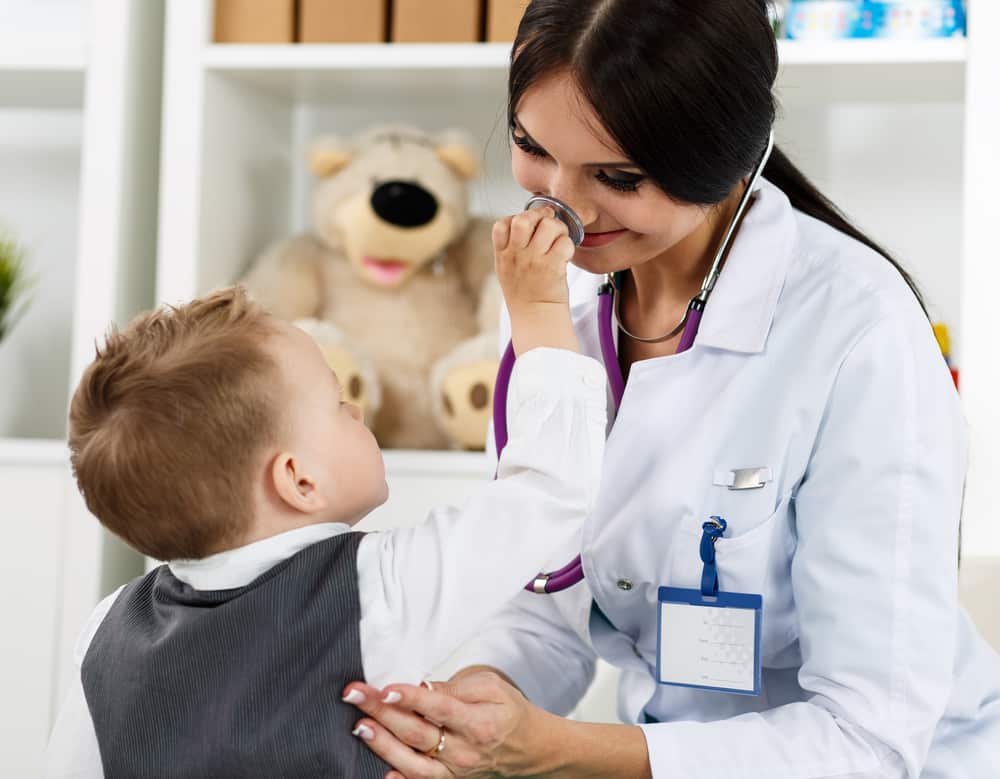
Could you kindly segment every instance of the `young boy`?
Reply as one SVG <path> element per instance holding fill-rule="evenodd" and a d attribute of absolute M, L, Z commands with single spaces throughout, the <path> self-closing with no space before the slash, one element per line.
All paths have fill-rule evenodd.
<path fill-rule="evenodd" d="M 511 283 L 521 268 L 502 275 L 520 355 L 509 392 L 510 436 L 494 482 L 486 483 L 464 508 L 439 508 L 417 527 L 367 535 L 349 529 L 388 497 L 381 453 L 309 336 L 263 312 L 236 287 L 176 308 L 146 313 L 121 333 L 112 330 L 73 396 L 69 439 L 76 478 L 89 508 L 105 526 L 145 555 L 169 562 L 111 595 L 96 608 L 76 647 L 81 673 L 60 715 L 49 746 L 48 776 L 127 777 L 383 777 L 388 769 L 350 732 L 358 712 L 339 698 L 346 683 L 364 677 L 371 685 L 420 680 L 543 568 L 554 551 L 572 543 L 597 494 L 605 433 L 605 378 L 600 364 L 579 354 L 566 303 L 552 304 L 530 278 Z"/>

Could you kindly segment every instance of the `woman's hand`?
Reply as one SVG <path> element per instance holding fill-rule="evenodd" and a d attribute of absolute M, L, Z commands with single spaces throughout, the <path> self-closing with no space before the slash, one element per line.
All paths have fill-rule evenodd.
<path fill-rule="evenodd" d="M 566 275 L 567 265 L 574 255 L 575 247 L 564 224 L 556 218 L 551 207 L 526 211 L 495 222 L 492 233 L 496 271 L 512 321 L 512 337 L 517 355 L 539 346 L 545 346 L 579 351 L 579 344 L 569 314 L 569 295 Z"/>
<path fill-rule="evenodd" d="M 443 779 L 451 776 L 482 778 L 500 775 L 522 775 L 534 772 L 546 738 L 546 728 L 555 718 L 534 706 L 514 687 L 492 672 L 479 671 L 457 677 L 451 682 L 433 683 L 433 689 L 408 685 L 392 685 L 381 691 L 362 683 L 354 683 L 345 689 L 345 700 L 352 702 L 369 717 L 358 722 L 359 730 L 368 747 L 397 770 L 389 775 L 395 779 Z M 443 732 L 445 744 L 440 752 L 433 752 L 439 744 Z M 358 701 L 351 691 L 362 694 L 364 701 Z"/>

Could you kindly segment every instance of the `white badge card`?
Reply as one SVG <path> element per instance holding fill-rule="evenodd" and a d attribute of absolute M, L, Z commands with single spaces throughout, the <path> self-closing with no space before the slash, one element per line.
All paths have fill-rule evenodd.
<path fill-rule="evenodd" d="M 762 597 L 754 594 L 718 592 L 714 595 L 704 595 L 700 590 L 661 586 L 659 590 L 659 610 L 657 672 L 658 683 L 748 695 L 760 695 L 761 685 L 760 643 L 761 637 Z"/>

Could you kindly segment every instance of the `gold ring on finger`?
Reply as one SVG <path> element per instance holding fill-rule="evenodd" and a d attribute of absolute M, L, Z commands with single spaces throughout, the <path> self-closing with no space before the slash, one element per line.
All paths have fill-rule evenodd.
<path fill-rule="evenodd" d="M 436 758 L 444 751 L 446 742 L 446 735 L 443 726 L 440 730 L 438 743 L 433 747 L 425 752 L 424 755 L 431 758 Z"/>

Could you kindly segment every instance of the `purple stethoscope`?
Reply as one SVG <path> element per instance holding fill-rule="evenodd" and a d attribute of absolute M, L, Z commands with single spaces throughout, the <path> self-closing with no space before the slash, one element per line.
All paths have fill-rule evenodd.
<path fill-rule="evenodd" d="M 645 338 L 633 335 L 622 325 L 618 311 L 619 296 L 614 294 L 621 289 L 620 273 L 608 274 L 598 290 L 598 328 L 601 352 L 616 410 L 620 408 L 625 385 L 614 341 L 613 319 L 618 328 L 633 340 L 649 343 L 662 342 L 682 333 L 676 353 L 687 351 L 694 343 L 706 305 L 721 272 L 722 266 L 737 229 L 774 147 L 773 131 L 764 153 L 750 180 L 699 292 L 690 302 L 683 318 L 673 330 L 659 337 Z M 516 358 L 512 343 L 509 343 L 501 359 L 495 386 L 493 416 L 496 451 L 498 459 L 508 440 L 506 413 L 508 390 Z M 584 579 L 582 558 L 579 554 L 572 562 L 557 571 L 539 574 L 525 586 L 525 590 L 539 594 L 551 594 L 570 588 Z M 586 233 L 582 222 L 569 206 L 556 198 L 536 195 L 527 202 L 525 209 L 549 207 L 555 211 L 556 217 L 566 225 L 575 246 L 580 246 Z"/>

